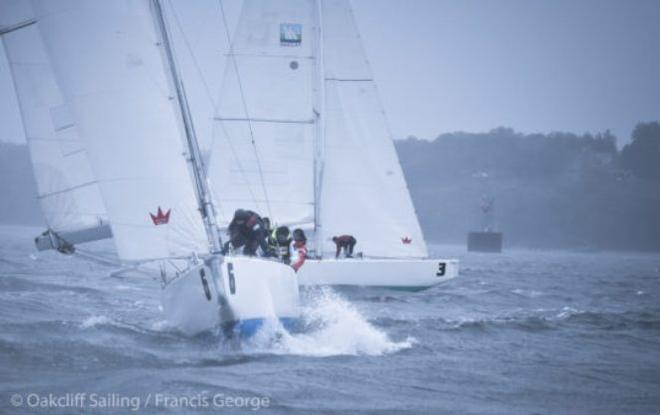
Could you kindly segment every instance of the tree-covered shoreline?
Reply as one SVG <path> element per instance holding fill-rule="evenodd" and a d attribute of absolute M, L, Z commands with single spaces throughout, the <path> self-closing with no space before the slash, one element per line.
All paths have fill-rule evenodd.
<path fill-rule="evenodd" d="M 633 133 L 631 142 L 620 151 L 616 148 L 616 139 L 610 132 L 577 135 L 572 133 L 524 134 L 505 128 L 498 128 L 486 133 L 467 133 L 461 132 L 442 134 L 432 141 L 413 138 L 396 141 L 396 147 L 426 239 L 431 242 L 464 244 L 467 232 L 479 229 L 482 225 L 480 205 L 483 197 L 495 198 L 494 226 L 504 233 L 506 246 L 541 248 L 642 250 L 660 251 L 660 123 L 640 123 Z M 0 142 L 0 224 L 42 225 L 27 146 Z"/>
<path fill-rule="evenodd" d="M 480 201 L 484 196 L 495 198 L 495 227 L 504 233 L 506 245 L 541 248 L 660 250 L 660 173 L 654 166 L 660 166 L 660 123 L 646 123 L 637 125 L 630 144 L 618 152 L 615 137 L 609 132 L 579 135 L 568 133 L 522 134 L 506 128 L 498 128 L 486 133 L 444 133 L 432 141 L 412 138 L 395 142 L 410 191 L 427 240 L 446 243 L 464 242 L 467 231 L 480 229 Z"/>

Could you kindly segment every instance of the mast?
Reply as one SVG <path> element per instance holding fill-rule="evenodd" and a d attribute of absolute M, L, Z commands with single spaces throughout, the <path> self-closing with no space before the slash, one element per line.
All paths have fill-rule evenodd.
<path fill-rule="evenodd" d="M 219 253 L 222 249 L 219 237 L 215 209 L 212 200 L 194 127 L 184 87 L 175 59 L 166 22 L 163 13 L 160 0 L 152 0 L 153 9 L 162 40 L 167 59 L 167 66 L 175 87 L 178 105 L 181 115 L 185 132 L 189 156 L 187 160 L 190 164 L 193 173 L 197 198 L 201 215 L 202 215 L 208 239 L 210 243 L 211 253 Z"/>
<path fill-rule="evenodd" d="M 321 220 L 321 196 L 323 171 L 324 161 L 323 163 L 325 136 L 325 75 L 324 62 L 323 39 L 323 27 L 322 0 L 317 0 L 316 4 L 318 24 L 317 25 L 317 77 L 319 84 L 317 99 L 318 110 L 315 110 L 316 114 L 317 133 L 315 135 L 314 170 L 314 214 L 315 246 L 316 254 L 319 258 L 323 256 L 323 236 Z"/>

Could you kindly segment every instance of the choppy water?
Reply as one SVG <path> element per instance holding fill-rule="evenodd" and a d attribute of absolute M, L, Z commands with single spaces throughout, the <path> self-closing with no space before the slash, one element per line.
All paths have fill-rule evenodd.
<path fill-rule="evenodd" d="M 112 268 L 89 260 L 47 253 L 34 257 L 31 242 L 37 229 L 0 227 L 0 413 L 132 413 L 250 412 L 261 407 L 258 413 L 371 413 L 607 414 L 660 413 L 660 254 L 536 252 L 513 250 L 501 255 L 467 254 L 462 247 L 431 247 L 435 255 L 450 255 L 461 258 L 461 277 L 445 285 L 416 293 L 379 289 L 316 289 L 304 293 L 305 331 L 292 335 L 267 329 L 239 350 L 227 346 L 217 334 L 187 338 L 169 329 L 159 313 L 159 283 L 145 276 L 109 277 Z"/>

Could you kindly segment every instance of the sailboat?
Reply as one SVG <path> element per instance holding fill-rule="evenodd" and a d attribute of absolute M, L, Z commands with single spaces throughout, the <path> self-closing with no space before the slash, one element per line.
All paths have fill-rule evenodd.
<path fill-rule="evenodd" d="M 267 319 L 293 324 L 298 316 L 298 282 L 294 271 L 282 263 L 255 258 L 226 258 L 220 254 L 220 241 L 214 205 L 165 17 L 159 0 L 140 0 L 124 2 L 74 0 L 65 2 L 37 1 L 9 1 L 2 4 L 0 33 L 6 48 L 41 196 L 41 206 L 49 228 L 36 245 L 72 252 L 72 236 L 83 242 L 111 235 L 122 263 L 144 265 L 160 271 L 163 283 L 163 308 L 169 322 L 186 333 L 193 334 L 220 326 L 227 332 L 250 335 Z M 53 166 L 68 179 L 51 184 L 47 180 L 54 170 Z M 110 230 L 93 236 L 91 230 L 107 226 Z M 72 217 L 71 221 L 58 221 L 66 213 Z"/>
<path fill-rule="evenodd" d="M 75 244 L 108 238 L 112 236 L 103 202 L 82 141 L 79 137 L 69 109 L 56 82 L 52 68 L 40 40 L 35 20 L 25 2 L 3 3 L 3 12 L 0 18 L 0 34 L 11 69 L 28 147 L 33 167 L 34 178 L 37 186 L 37 197 L 48 229 L 34 239 L 38 250 L 55 249 L 63 253 L 73 253 Z"/>
<path fill-rule="evenodd" d="M 425 242 L 392 140 L 371 71 L 348 0 L 244 0 L 235 34 L 231 39 L 221 95 L 214 118 L 216 125 L 208 172 L 213 190 L 219 194 L 220 226 L 225 226 L 231 218 L 228 214 L 239 208 L 248 208 L 266 215 L 276 224 L 304 228 L 309 234 L 313 257 L 300 269 L 298 277 L 301 285 L 352 285 L 393 287 L 411 289 L 431 287 L 458 275 L 458 261 L 451 259 L 429 259 Z M 357 240 L 358 258 L 335 259 L 335 247 L 331 237 L 352 234 Z"/>

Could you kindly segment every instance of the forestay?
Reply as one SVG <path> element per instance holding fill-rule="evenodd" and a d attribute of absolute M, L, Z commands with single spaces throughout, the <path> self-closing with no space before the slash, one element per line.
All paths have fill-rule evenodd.
<path fill-rule="evenodd" d="M 323 0 L 322 24 L 325 77 L 325 127 L 324 166 L 321 195 L 321 221 L 324 238 L 324 251 L 334 251 L 334 245 L 329 237 L 346 233 L 354 235 L 358 242 L 358 249 L 368 256 L 381 257 L 427 257 L 426 247 L 378 95 L 348 0 Z"/>
<path fill-rule="evenodd" d="M 38 198 L 45 221 L 49 229 L 59 234 L 63 234 L 102 227 L 107 220 L 105 211 L 97 183 L 92 173 L 84 146 L 78 135 L 75 123 L 58 86 L 43 45 L 30 3 L 23 1 L 4 1 L 0 7 L 0 31 L 15 88 L 38 191 Z"/>
<path fill-rule="evenodd" d="M 84 140 L 92 167 L 100 186 L 120 258 L 127 261 L 175 257 L 208 252 L 208 245 L 186 161 L 179 117 L 170 81 L 166 75 L 160 43 L 155 27 L 155 23 L 148 1 L 102 1 L 73 0 L 65 2 L 41 1 L 34 3 L 40 31 L 59 84 L 70 107 L 79 134 Z"/>
<path fill-rule="evenodd" d="M 317 36 L 315 0 L 272 1 L 268 0 L 245 0 L 228 57 L 217 114 L 209 168 L 209 178 L 218 203 L 221 225 L 226 225 L 236 208 L 246 208 L 270 216 L 275 223 L 292 225 L 311 224 L 314 220 L 314 137 L 317 119 L 314 107 L 317 92 L 313 87 L 316 68 L 315 47 Z"/>

